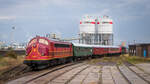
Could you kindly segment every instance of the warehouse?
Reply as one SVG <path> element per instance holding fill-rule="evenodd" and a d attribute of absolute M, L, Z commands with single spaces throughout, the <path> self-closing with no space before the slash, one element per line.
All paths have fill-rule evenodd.
<path fill-rule="evenodd" d="M 129 45 L 129 55 L 132 56 L 139 56 L 143 57 L 147 58 L 145 57 L 150 57 L 150 43 L 145 43 L 147 44 L 137 44 Z"/>

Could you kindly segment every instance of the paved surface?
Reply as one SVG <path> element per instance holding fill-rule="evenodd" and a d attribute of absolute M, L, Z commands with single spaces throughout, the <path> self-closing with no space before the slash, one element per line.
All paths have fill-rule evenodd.
<path fill-rule="evenodd" d="M 126 77 L 131 83 L 132 84 L 149 84 L 147 83 L 138 76 L 133 72 L 130 70 L 124 65 L 119 67 L 120 69 Z"/>
<path fill-rule="evenodd" d="M 142 63 L 140 64 L 136 64 L 136 65 L 145 71 L 145 72 L 150 74 L 150 63 Z"/>
<path fill-rule="evenodd" d="M 86 64 L 79 67 L 76 66 L 78 65 L 71 66 L 67 68 L 64 68 L 46 75 L 39 78 L 27 84 L 150 84 L 150 63 L 136 64 L 136 66 L 132 65 L 128 66 L 127 65 L 123 65 L 117 66 L 116 64 L 104 63 L 99 63 L 99 65 L 90 65 Z M 28 80 L 31 78 L 33 78 L 33 76 L 29 76 L 25 77 L 15 80 L 12 82 L 9 82 L 9 84 L 23 84 L 23 81 Z"/>
<path fill-rule="evenodd" d="M 128 84 L 128 83 L 124 78 L 119 71 L 116 66 L 112 66 L 111 69 L 112 76 L 114 80 L 114 83 L 117 84 Z"/>
<path fill-rule="evenodd" d="M 125 80 L 118 70 L 116 66 L 103 66 L 102 73 L 102 84 L 127 84 L 126 80 Z"/>
<path fill-rule="evenodd" d="M 141 68 L 139 67 L 134 66 L 130 66 L 131 69 L 141 77 L 150 84 L 150 75 L 145 72 L 146 71 L 141 70 Z M 139 68 L 140 68 L 140 69 L 139 70 Z M 149 69 L 150 69 L 150 68 L 149 67 Z"/>
<path fill-rule="evenodd" d="M 86 78 L 83 80 L 82 84 L 96 84 L 100 82 L 100 78 L 101 72 L 100 74 L 101 69 L 102 68 L 98 66 L 94 66 L 91 71 L 87 74 Z"/>
<path fill-rule="evenodd" d="M 70 67 L 64 68 L 59 70 L 46 75 L 39 78 L 29 83 L 30 84 L 44 84 L 48 83 L 52 80 L 58 77 L 63 74 L 63 73 L 68 72 L 73 69 L 74 71 L 76 69 L 76 67 L 72 66 Z M 77 67 L 77 70 L 78 69 L 82 69 L 87 67 L 89 65 L 82 65 L 84 66 Z M 65 81 L 65 79 L 61 80 L 57 80 L 58 82 Z M 75 71 L 71 74 L 73 74 L 77 72 L 79 71 Z M 75 69 L 72 68 L 74 67 Z M 50 82 L 50 84 L 51 84 L 51 83 Z"/>
<path fill-rule="evenodd" d="M 86 65 L 84 66 L 79 67 L 67 72 L 67 73 L 64 74 L 53 80 L 48 83 L 49 84 L 65 84 L 65 83 L 70 81 L 74 76 L 75 75 L 81 72 L 83 70 L 88 68 L 88 66 Z M 79 81 L 75 81 L 77 82 Z M 75 83 L 77 84 L 79 83 Z M 77 75 L 77 76 L 78 76 L 79 75 Z M 80 76 L 80 78 L 81 78 L 81 77 Z"/>

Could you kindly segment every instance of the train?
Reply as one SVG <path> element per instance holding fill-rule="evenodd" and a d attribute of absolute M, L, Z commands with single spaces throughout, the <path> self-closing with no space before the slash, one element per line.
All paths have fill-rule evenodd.
<path fill-rule="evenodd" d="M 77 44 L 78 43 L 65 42 L 54 40 L 52 40 L 46 37 L 37 36 L 33 38 L 29 41 L 29 42 L 26 48 L 26 55 L 25 59 L 23 63 L 34 69 L 43 68 L 50 66 L 52 66 L 58 64 L 62 64 L 68 62 L 76 61 L 80 60 L 85 59 L 96 57 L 99 57 L 103 55 L 107 55 L 120 54 L 126 51 L 125 50 L 123 47 L 119 46 L 113 46 L 95 45 Z"/>

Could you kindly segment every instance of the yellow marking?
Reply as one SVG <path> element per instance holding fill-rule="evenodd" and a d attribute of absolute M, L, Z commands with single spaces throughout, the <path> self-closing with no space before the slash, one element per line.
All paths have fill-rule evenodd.
<path fill-rule="evenodd" d="M 34 49 L 34 52 L 36 52 L 36 49 Z"/>
<path fill-rule="evenodd" d="M 38 50 L 39 44 L 38 44 L 36 49 L 37 49 L 38 54 L 41 56 L 41 55 Z"/>
<path fill-rule="evenodd" d="M 31 56 L 34 57 L 38 57 L 35 55 Z"/>
<path fill-rule="evenodd" d="M 33 46 L 32 45 L 31 51 L 28 56 L 30 56 L 33 50 Z"/>
<path fill-rule="evenodd" d="M 24 59 L 27 60 L 38 60 L 36 61 L 45 60 L 51 60 L 59 58 L 65 58 L 63 57 L 54 57 L 54 58 L 42 59 Z M 72 57 L 70 56 L 64 56 L 67 57 Z"/>
<path fill-rule="evenodd" d="M 33 45 L 31 51 L 28 56 L 30 56 L 33 51 L 34 53 L 37 49 L 37 53 L 41 56 L 38 50 L 38 46 L 40 45 L 37 45 L 37 46 L 34 50 Z"/>
<path fill-rule="evenodd" d="M 27 60 L 38 60 L 36 61 L 45 60 L 53 60 L 50 58 L 48 59 L 24 59 Z"/>

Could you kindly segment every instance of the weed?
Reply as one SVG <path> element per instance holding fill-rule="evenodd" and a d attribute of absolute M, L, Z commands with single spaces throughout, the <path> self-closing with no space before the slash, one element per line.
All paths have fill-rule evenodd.
<path fill-rule="evenodd" d="M 13 50 L 9 50 L 6 54 L 5 57 L 9 57 L 12 58 L 17 59 L 17 55 Z"/>

